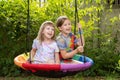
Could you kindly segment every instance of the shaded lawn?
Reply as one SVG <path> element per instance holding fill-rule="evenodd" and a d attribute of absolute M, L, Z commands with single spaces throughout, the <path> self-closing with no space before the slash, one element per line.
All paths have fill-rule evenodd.
<path fill-rule="evenodd" d="M 0 77 L 0 80 L 120 80 L 120 78 L 110 77 L 111 76 L 107 77 L 78 77 L 70 76 L 59 78 L 47 78 L 43 77 L 31 76 L 24 77 L 26 76 L 22 77 Z"/>

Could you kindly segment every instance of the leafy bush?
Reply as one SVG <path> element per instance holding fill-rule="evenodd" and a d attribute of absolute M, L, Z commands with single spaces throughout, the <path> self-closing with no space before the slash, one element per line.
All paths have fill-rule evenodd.
<path fill-rule="evenodd" d="M 44 3 L 44 6 L 40 7 L 38 2 L 35 0 L 30 0 L 30 27 L 28 31 L 31 34 L 27 35 L 27 11 L 27 7 L 28 5 L 26 0 L 4 0 L 0 1 L 0 52 L 1 50 L 0 57 L 0 76 L 15 76 L 19 75 L 23 73 L 21 69 L 15 66 L 13 62 L 14 59 L 17 55 L 27 51 L 30 51 L 33 39 L 37 36 L 37 33 L 40 26 L 43 21 L 47 20 L 51 20 L 55 23 L 58 16 L 62 15 L 66 15 L 70 18 L 73 27 L 72 30 L 74 29 L 74 21 L 75 15 L 74 17 L 75 11 L 74 4 L 74 0 L 58 0 L 60 1 L 54 0 L 46 0 L 49 2 Z M 78 15 L 84 31 L 85 41 L 86 45 L 85 46 L 85 55 L 93 59 L 94 60 L 94 64 L 92 68 L 86 71 L 85 70 L 85 75 L 88 76 L 99 76 L 97 75 L 103 76 L 109 73 L 114 74 L 119 73 L 118 67 L 117 69 L 116 67 L 117 63 L 120 58 L 119 51 L 119 49 L 117 49 L 119 41 L 118 39 L 120 32 L 119 28 L 118 27 L 118 31 L 112 32 L 114 27 L 115 26 L 116 26 L 116 30 L 120 20 L 119 18 L 115 16 L 111 17 L 110 13 L 112 12 L 112 7 L 109 8 L 111 9 L 106 9 L 106 0 L 105 1 L 99 0 L 88 0 L 84 1 L 82 0 L 78 0 L 77 5 L 78 3 Z M 113 6 L 111 4 L 107 6 L 111 6 Z M 29 39 L 26 38 L 29 37 Z"/>

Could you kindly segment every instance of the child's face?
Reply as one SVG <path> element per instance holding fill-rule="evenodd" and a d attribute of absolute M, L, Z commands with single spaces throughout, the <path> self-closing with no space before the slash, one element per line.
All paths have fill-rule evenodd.
<path fill-rule="evenodd" d="M 51 39 L 54 35 L 55 30 L 53 26 L 51 26 L 47 25 L 44 29 L 42 33 L 43 33 L 44 38 L 49 39 Z"/>
<path fill-rule="evenodd" d="M 68 20 L 65 20 L 61 27 L 59 27 L 59 29 L 62 33 L 67 35 L 68 34 L 71 32 L 71 27 L 72 29 L 70 20 L 66 19 Z"/>

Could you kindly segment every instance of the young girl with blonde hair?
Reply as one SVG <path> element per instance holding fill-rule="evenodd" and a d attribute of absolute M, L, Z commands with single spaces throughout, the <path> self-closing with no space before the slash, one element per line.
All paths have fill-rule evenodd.
<path fill-rule="evenodd" d="M 55 27 L 52 21 L 47 21 L 43 22 L 40 28 L 37 36 L 33 41 L 31 53 L 32 57 L 32 63 L 38 64 L 41 63 L 60 63 L 59 56 L 59 49 L 55 41 Z"/>

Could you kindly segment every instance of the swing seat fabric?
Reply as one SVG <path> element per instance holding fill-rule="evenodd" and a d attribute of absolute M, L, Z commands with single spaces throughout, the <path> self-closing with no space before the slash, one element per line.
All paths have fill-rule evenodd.
<path fill-rule="evenodd" d="M 29 57 L 29 53 L 25 54 L 24 52 L 23 54 L 21 54 L 14 58 L 14 63 L 19 67 L 29 72 L 33 72 L 32 73 L 38 76 L 49 77 L 61 77 L 74 75 L 79 72 L 82 71 L 89 69 L 93 64 L 94 63 L 92 59 L 88 57 L 81 55 L 76 55 L 71 59 L 67 60 L 63 60 L 60 64 L 51 64 L 53 63 L 49 64 L 44 63 L 36 64 L 32 64 L 28 62 Z M 71 61 L 73 61 L 76 63 L 71 63 Z"/>

